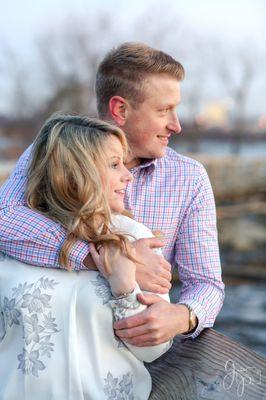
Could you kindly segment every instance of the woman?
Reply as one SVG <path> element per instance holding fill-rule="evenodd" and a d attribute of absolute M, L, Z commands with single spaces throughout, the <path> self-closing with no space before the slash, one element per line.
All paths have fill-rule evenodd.
<path fill-rule="evenodd" d="M 67 236 L 62 245 L 59 257 L 62 264 L 71 269 L 70 251 L 79 238 L 91 243 L 91 253 L 100 270 L 67 273 L 63 271 L 32 267 L 11 259 L 2 260 L 0 271 L 0 400 L 27 399 L 49 400 L 84 399 L 102 400 L 107 399 L 148 399 L 151 389 L 151 379 L 142 361 L 150 362 L 169 349 L 169 342 L 157 346 L 142 348 L 123 343 L 113 334 L 113 319 L 120 319 L 141 312 L 145 307 L 137 301 L 137 294 L 141 292 L 135 279 L 136 259 L 130 243 L 135 239 L 152 236 L 149 229 L 124 215 L 124 195 L 125 189 L 132 176 L 123 163 L 127 148 L 123 132 L 112 125 L 85 117 L 55 114 L 44 124 L 34 143 L 28 177 L 27 198 L 28 205 L 61 224 L 66 230 Z"/>

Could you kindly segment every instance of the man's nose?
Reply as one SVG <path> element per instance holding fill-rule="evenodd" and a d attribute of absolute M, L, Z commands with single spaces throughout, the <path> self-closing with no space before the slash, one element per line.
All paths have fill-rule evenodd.
<path fill-rule="evenodd" d="M 174 134 L 180 134 L 182 129 L 181 126 L 179 119 L 177 115 L 178 114 L 174 114 L 169 122 L 168 121 L 167 128 Z"/>

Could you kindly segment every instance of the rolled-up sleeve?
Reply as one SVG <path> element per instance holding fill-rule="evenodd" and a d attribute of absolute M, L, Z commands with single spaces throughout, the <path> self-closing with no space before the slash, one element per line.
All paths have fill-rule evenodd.
<path fill-rule="evenodd" d="M 221 268 L 217 235 L 215 202 L 210 182 L 205 170 L 203 167 L 195 180 L 194 195 L 191 202 L 187 208 L 186 212 L 179 230 L 175 251 L 175 261 L 178 267 L 179 277 L 182 283 L 182 287 L 179 302 L 187 304 L 191 307 L 197 316 L 198 320 L 198 325 L 196 330 L 191 334 L 182 336 L 195 338 L 204 328 L 213 326 L 215 319 L 219 312 L 222 306 L 224 298 L 224 286 L 221 275 Z"/>

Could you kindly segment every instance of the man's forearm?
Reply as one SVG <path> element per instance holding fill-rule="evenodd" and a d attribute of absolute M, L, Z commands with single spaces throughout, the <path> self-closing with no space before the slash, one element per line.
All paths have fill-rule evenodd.
<path fill-rule="evenodd" d="M 178 302 L 181 303 L 186 304 L 190 306 L 196 315 L 198 320 L 198 324 L 195 330 L 186 336 L 194 338 L 198 336 L 204 328 L 212 327 L 219 312 L 223 304 L 224 296 L 224 286 L 222 282 L 217 285 L 205 284 L 198 282 L 198 284 L 195 283 L 182 292 Z"/>
<path fill-rule="evenodd" d="M 182 283 L 180 302 L 188 304 L 194 311 L 199 321 L 198 326 L 192 337 L 196 337 L 204 328 L 213 326 L 214 321 L 222 306 L 224 298 L 224 286 L 221 276 L 221 268 L 217 235 L 216 222 L 216 213 L 214 199 L 211 186 L 207 174 L 203 168 L 200 174 L 195 182 L 194 195 L 193 201 L 184 219 L 179 231 L 178 239 L 176 245 L 176 264 L 178 265 L 179 277 Z"/>
<path fill-rule="evenodd" d="M 12 207 L 7 207 L 1 210 L 0 215 L 0 251 L 9 256 L 26 263 L 42 267 L 57 268 L 62 268 L 59 262 L 59 255 L 62 244 L 66 236 L 65 230 L 58 224 L 26 206 L 21 205 L 17 205 Z M 71 269 L 79 270 L 82 269 L 87 269 L 83 262 L 89 251 L 89 244 L 83 241 L 77 240 L 69 255 L 69 260 Z"/>

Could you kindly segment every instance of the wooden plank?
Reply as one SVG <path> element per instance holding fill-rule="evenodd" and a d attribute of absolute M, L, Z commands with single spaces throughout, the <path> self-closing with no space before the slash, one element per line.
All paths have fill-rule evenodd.
<path fill-rule="evenodd" d="M 212 329 L 205 329 L 198 338 L 193 340 L 189 339 L 181 342 L 179 338 L 175 338 L 172 348 L 162 357 L 150 364 L 146 364 L 152 376 L 153 386 L 150 400 L 204 400 L 208 399 L 213 400 L 233 400 L 237 399 L 246 400 L 266 400 L 266 359 L 252 351 L 240 345 L 224 335 Z"/>

